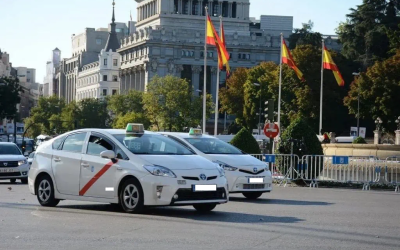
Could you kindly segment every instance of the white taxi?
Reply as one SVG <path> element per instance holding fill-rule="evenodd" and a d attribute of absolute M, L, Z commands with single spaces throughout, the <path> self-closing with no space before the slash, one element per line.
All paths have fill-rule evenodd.
<path fill-rule="evenodd" d="M 42 206 L 56 206 L 60 200 L 79 200 L 120 204 L 124 211 L 132 213 L 141 212 L 145 206 L 164 206 L 171 205 L 176 206 L 193 205 L 196 210 L 203 212 L 211 211 L 216 205 L 228 202 L 227 182 L 223 169 L 216 164 L 196 154 L 192 151 L 171 139 L 156 133 L 144 131 L 142 124 L 128 124 L 127 130 L 109 129 L 85 129 L 73 131 L 59 136 L 40 145 L 37 150 L 30 170 L 28 180 L 30 192 L 35 195 Z"/>
<path fill-rule="evenodd" d="M 220 165 L 225 170 L 225 174 L 228 181 L 230 193 L 242 193 L 247 199 L 258 199 L 263 193 L 272 191 L 272 176 L 267 164 L 250 155 L 244 153 L 235 147 L 223 141 L 212 136 L 202 134 L 202 130 L 191 128 L 189 133 L 160 132 L 160 133 L 178 142 L 192 150 L 198 154 Z"/>

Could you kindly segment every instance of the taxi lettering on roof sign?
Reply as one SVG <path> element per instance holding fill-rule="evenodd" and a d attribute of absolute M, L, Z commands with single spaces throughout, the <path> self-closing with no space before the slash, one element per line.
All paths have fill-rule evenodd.
<path fill-rule="evenodd" d="M 140 134 L 144 133 L 144 128 L 143 124 L 141 124 L 129 123 L 126 128 L 126 132 L 129 133 L 138 133 L 136 134 L 140 133 Z"/>
<path fill-rule="evenodd" d="M 191 128 L 189 134 L 189 135 L 193 135 L 200 136 L 202 135 L 202 130 L 201 129 Z"/>

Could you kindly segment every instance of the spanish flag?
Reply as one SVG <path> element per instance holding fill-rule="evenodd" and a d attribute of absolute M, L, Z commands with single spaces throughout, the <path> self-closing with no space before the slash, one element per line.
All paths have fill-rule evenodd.
<path fill-rule="evenodd" d="M 344 86 L 345 83 L 343 78 L 337 66 L 333 60 L 331 56 L 331 55 L 326 47 L 327 46 L 324 46 L 323 59 L 323 68 L 325 69 L 332 70 L 336 80 L 339 86 Z"/>
<path fill-rule="evenodd" d="M 224 28 L 222 21 L 221 22 L 220 33 L 220 37 L 222 42 L 226 49 L 226 41 L 225 37 Z M 230 74 L 230 67 L 229 62 L 226 62 L 226 70 L 227 78 Z M 219 60 L 219 67 L 222 71 L 224 65 L 223 65 L 221 60 Z"/>
<path fill-rule="evenodd" d="M 224 44 L 220 38 L 213 25 L 209 15 L 207 15 L 207 36 L 206 43 L 211 45 L 215 45 L 217 48 L 219 60 L 219 67 L 222 63 L 222 65 L 226 65 L 228 62 L 230 58 L 229 57 L 229 53 L 228 53 Z"/>
<path fill-rule="evenodd" d="M 282 63 L 286 64 L 294 70 L 297 76 L 301 81 L 305 81 L 303 74 L 298 68 L 295 63 L 292 55 L 286 44 L 285 40 L 283 38 L 282 40 Z"/>

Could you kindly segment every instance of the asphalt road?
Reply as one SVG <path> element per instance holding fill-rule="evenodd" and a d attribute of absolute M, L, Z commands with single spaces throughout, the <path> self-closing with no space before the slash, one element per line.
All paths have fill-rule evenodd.
<path fill-rule="evenodd" d="M 29 193 L 27 185 L 17 184 L 13 185 L 0 180 L 0 249 L 97 249 L 233 249 L 352 249 L 400 249 L 400 195 L 393 192 L 384 192 L 332 189 L 287 188 L 277 187 L 272 193 L 263 195 L 261 199 L 252 202 L 246 200 L 239 194 L 231 195 L 231 201 L 227 204 L 218 206 L 213 213 L 206 215 L 197 214 L 192 207 L 176 208 L 152 208 L 145 214 L 137 215 L 125 214 L 111 205 L 85 202 L 63 201 L 55 208 L 39 207 L 35 196 Z"/>

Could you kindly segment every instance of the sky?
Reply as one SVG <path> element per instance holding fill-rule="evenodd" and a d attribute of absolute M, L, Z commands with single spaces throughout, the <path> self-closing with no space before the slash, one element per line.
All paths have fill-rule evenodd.
<path fill-rule="evenodd" d="M 36 81 L 42 84 L 46 71 L 46 62 L 50 60 L 52 50 L 58 47 L 61 51 L 63 58 L 71 57 L 71 35 L 82 33 L 86 27 L 95 28 L 106 27 L 111 22 L 112 0 L 0 0 L 0 49 L 10 54 L 10 60 L 14 67 L 27 67 L 36 69 Z M 335 29 L 341 21 L 345 20 L 350 8 L 353 8 L 362 3 L 363 0 L 250 0 L 250 16 L 259 19 L 261 15 L 282 15 L 294 17 L 294 28 L 299 27 L 310 20 L 314 22 L 314 30 L 323 34 L 335 34 Z M 127 22 L 130 18 L 130 11 L 132 11 L 133 20 L 136 20 L 136 2 L 132 0 L 116 0 L 116 22 Z"/>

